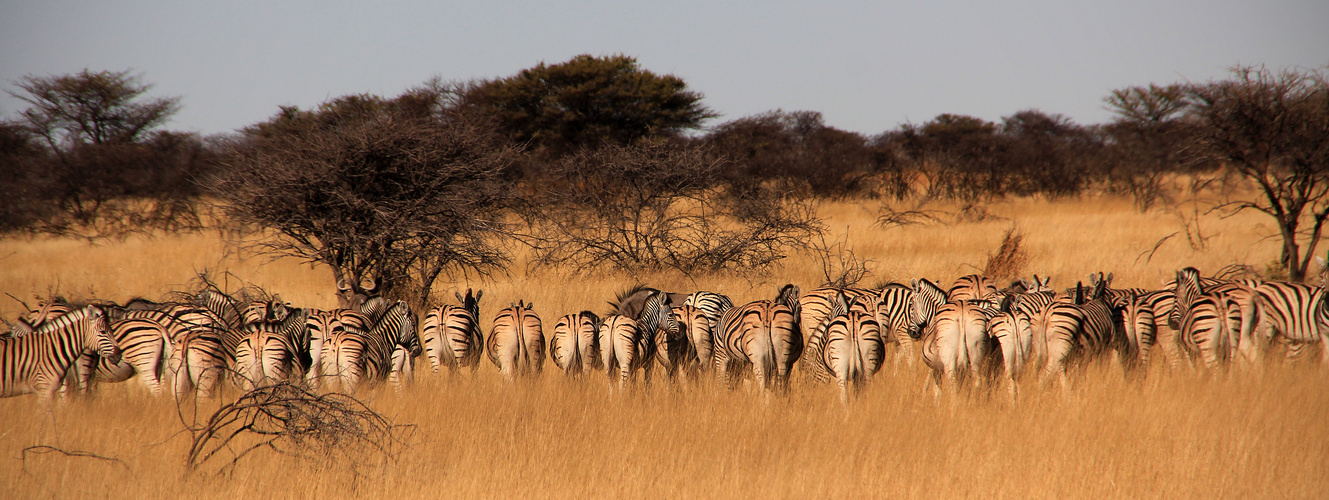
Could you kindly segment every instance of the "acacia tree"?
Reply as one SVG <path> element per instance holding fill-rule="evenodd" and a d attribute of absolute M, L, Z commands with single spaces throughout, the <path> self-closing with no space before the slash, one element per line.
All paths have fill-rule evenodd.
<path fill-rule="evenodd" d="M 1303 281 L 1323 231 L 1324 222 L 1329 218 L 1329 83 L 1324 72 L 1316 70 L 1288 70 L 1274 72 L 1262 67 L 1234 67 L 1230 79 L 1189 86 L 1186 92 L 1195 113 L 1202 121 L 1200 140 L 1210 154 L 1240 176 L 1252 181 L 1258 189 L 1253 199 L 1233 200 L 1223 205 L 1236 211 L 1254 209 L 1274 218 L 1282 239 L 1280 263 L 1293 281 Z"/>
<path fill-rule="evenodd" d="M 370 278 L 382 280 L 381 292 L 390 297 L 406 298 L 423 307 L 428 304 L 431 286 L 440 275 L 455 276 L 472 272 L 487 273 L 507 263 L 507 254 L 493 239 L 507 228 L 500 218 L 510 195 L 499 179 L 515 154 L 492 129 L 477 124 L 440 105 L 445 97 L 434 89 L 419 88 L 394 99 L 363 95 L 347 96 L 329 101 L 311 112 L 285 107 L 272 120 L 247 128 L 245 137 L 234 144 L 226 164 L 228 171 L 213 182 L 213 189 L 225 202 L 223 208 L 234 220 L 272 230 L 276 237 L 258 242 L 259 249 L 270 254 L 293 256 L 329 265 L 339 283 L 344 279 L 356 286 Z"/>
<path fill-rule="evenodd" d="M 473 84 L 460 99 L 465 105 L 497 120 L 502 130 L 515 142 L 531 145 L 531 149 L 552 157 L 557 157 L 584 146 L 596 147 L 605 144 L 628 144 L 640 138 L 656 135 L 667 135 L 699 127 L 701 122 L 716 115 L 700 103 L 702 94 L 689 90 L 682 79 L 673 75 L 658 75 L 639 66 L 635 58 L 622 55 L 602 57 L 579 55 L 566 62 L 550 65 L 542 63 L 510 77 Z"/>
<path fill-rule="evenodd" d="M 159 130 L 180 107 L 178 97 L 150 98 L 145 95 L 152 87 L 128 71 L 83 71 L 75 74 L 44 77 L 28 76 L 13 84 L 23 91 L 9 93 L 30 105 L 12 125 L 42 145 L 40 155 L 25 156 L 43 191 L 37 195 L 52 202 L 58 210 L 46 216 L 41 230 L 60 233 L 87 230 L 100 234 L 143 225 L 166 228 L 197 227 L 199 223 L 192 199 L 200 194 L 193 179 L 210 169 L 210 152 L 199 137 Z"/>

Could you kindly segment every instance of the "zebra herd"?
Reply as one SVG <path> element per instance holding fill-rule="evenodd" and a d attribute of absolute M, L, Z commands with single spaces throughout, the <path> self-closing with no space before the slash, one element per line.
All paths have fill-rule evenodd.
<path fill-rule="evenodd" d="M 1036 370 L 1040 383 L 1055 378 L 1064 386 L 1070 369 L 1109 356 L 1129 374 L 1146 367 L 1157 343 L 1171 366 L 1202 364 L 1210 369 L 1259 360 L 1261 349 L 1280 337 L 1292 358 L 1318 343 L 1323 361 L 1329 364 L 1329 308 L 1322 285 L 1205 278 L 1195 268 L 1185 268 L 1158 290 L 1111 288 L 1112 275 L 1098 273 L 1058 294 L 1046 278 L 1021 279 L 1004 288 L 982 275 L 963 276 L 947 290 L 924 278 L 877 288 L 821 287 L 803 294 L 792 284 L 781 287 L 774 298 L 735 306 L 727 296 L 707 290 L 683 295 L 639 285 L 619 294 L 604 317 L 586 310 L 559 317 L 546 340 L 541 318 L 525 300 L 499 311 L 486 335 L 481 329 L 479 306 L 483 292 L 455 293 L 458 302 L 429 309 L 417 331 L 417 316 L 406 303 L 374 295 L 378 287 L 361 288 L 339 283 L 339 309 L 301 309 L 275 298 L 244 303 L 210 287 L 177 304 L 135 300 L 125 304 L 100 303 L 77 305 L 52 300 L 29 309 L 0 340 L 0 391 L 6 397 L 35 392 L 44 402 L 63 392 L 87 392 L 95 382 L 120 382 L 137 375 L 155 395 L 168 383 L 176 395 L 214 396 L 225 379 L 244 389 L 273 380 L 303 383 L 317 389 L 351 392 L 364 385 L 385 382 L 399 388 L 412 382 L 415 358 L 424 353 L 433 372 L 477 369 L 484 355 L 508 379 L 541 374 L 546 356 L 569 377 L 603 369 L 613 390 L 626 390 L 638 374 L 648 382 L 657 368 L 669 380 L 708 373 L 731 390 L 744 377 L 765 390 L 786 391 L 795 364 L 813 380 L 835 384 L 845 402 L 882 369 L 892 345 L 896 370 L 921 360 L 931 371 L 932 387 L 1005 383 L 1014 398 L 1026 371 Z"/>

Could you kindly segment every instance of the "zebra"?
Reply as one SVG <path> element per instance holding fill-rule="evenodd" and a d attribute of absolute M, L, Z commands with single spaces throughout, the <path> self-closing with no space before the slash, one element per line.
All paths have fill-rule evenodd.
<path fill-rule="evenodd" d="M 641 369 L 645 381 L 649 383 L 651 375 L 656 346 L 652 336 L 643 330 L 638 323 L 625 315 L 613 314 L 605 318 L 598 329 L 598 340 L 601 358 L 611 385 L 617 379 L 620 392 L 624 391 L 635 372 Z"/>
<path fill-rule="evenodd" d="M 671 379 L 688 361 L 690 339 L 681 329 L 670 307 L 671 298 L 666 292 L 656 291 L 649 294 L 643 304 L 641 312 L 636 322 L 642 336 L 653 344 L 652 355 L 666 371 L 666 375 Z"/>
<path fill-rule="evenodd" d="M 1067 386 L 1066 371 L 1072 361 L 1078 361 L 1082 358 L 1092 357 L 1110 347 L 1124 348 L 1125 342 L 1117 332 L 1110 308 L 1102 297 L 1106 282 L 1100 279 L 1087 295 L 1081 282 L 1077 284 L 1075 293 L 1070 302 L 1056 301 L 1046 307 L 1036 318 L 1032 318 L 1031 325 L 1036 365 L 1041 366 L 1040 379 L 1045 380 L 1054 376 L 1058 377 L 1063 387 Z"/>
<path fill-rule="evenodd" d="M 242 314 L 240 303 L 228 295 L 218 290 L 211 288 L 207 288 L 196 294 L 193 301 L 194 305 L 200 306 L 205 308 L 221 317 L 227 328 L 234 329 L 241 328 Z"/>
<path fill-rule="evenodd" d="M 902 361 L 907 363 L 912 368 L 915 362 L 914 350 L 915 334 L 919 331 L 910 323 L 913 291 L 908 285 L 892 283 L 883 287 L 880 293 L 875 297 L 876 305 L 875 317 L 884 342 L 896 344 L 895 367 L 897 372 Z"/>
<path fill-rule="evenodd" d="M 270 315 L 271 320 L 260 321 L 246 326 L 246 335 L 236 347 L 234 369 L 239 376 L 237 382 L 243 390 L 249 390 L 270 380 L 277 381 L 302 380 L 310 362 L 308 314 L 301 310 L 289 310 L 278 315 Z"/>
<path fill-rule="evenodd" d="M 909 336 L 914 339 L 921 338 L 924 327 L 930 323 L 935 314 L 948 300 L 946 292 L 932 282 L 926 279 L 913 279 L 910 286 L 912 294 L 910 299 L 909 312 L 907 326 Z"/>
<path fill-rule="evenodd" d="M 1169 317 L 1169 323 L 1175 326 L 1184 319 L 1194 301 L 1203 296 L 1209 296 L 1213 304 L 1202 302 L 1202 306 L 1208 311 L 1206 315 L 1221 319 L 1223 325 L 1208 325 L 1201 322 L 1196 331 L 1181 330 L 1182 345 L 1194 352 L 1198 348 L 1209 366 L 1235 359 L 1239 353 L 1247 362 L 1254 362 L 1258 356 L 1258 340 L 1253 333 L 1262 317 L 1260 313 L 1261 305 L 1257 290 L 1262 284 L 1250 280 L 1234 281 L 1221 281 L 1210 284 L 1200 277 L 1196 269 L 1189 267 L 1178 271 L 1174 284 L 1174 305 Z M 1220 331 L 1228 338 L 1224 339 L 1208 338 Z M 1228 352 L 1222 353 L 1212 353 L 1207 350 L 1221 347 Z"/>
<path fill-rule="evenodd" d="M 740 307 L 732 308 L 723 315 L 715 335 L 714 361 L 717 379 L 732 388 L 733 376 L 745 367 L 750 366 L 756 383 L 767 389 L 776 388 L 787 391 L 790 370 L 802 353 L 803 345 L 799 322 L 800 313 L 799 290 L 796 285 L 788 284 L 781 288 L 774 301 L 766 300 L 752 302 Z"/>
<path fill-rule="evenodd" d="M 369 319 L 359 312 L 344 309 L 332 310 L 309 310 L 306 320 L 306 328 L 309 340 L 308 344 L 309 362 L 308 369 L 306 373 L 306 383 L 312 387 L 317 387 L 323 376 L 323 364 L 322 357 L 325 342 L 337 332 L 349 329 L 360 332 L 367 332 L 370 328 Z"/>
<path fill-rule="evenodd" d="M 948 300 L 955 301 L 959 301 L 981 299 L 987 299 L 999 293 L 999 291 L 994 281 L 979 274 L 970 274 L 957 279 L 952 286 L 946 293 Z"/>
<path fill-rule="evenodd" d="M 353 393 L 364 383 L 387 379 L 397 387 L 406 380 L 403 375 L 394 371 L 414 366 L 400 356 L 413 357 L 419 344 L 415 332 L 415 318 L 408 305 L 403 301 L 398 301 L 386 311 L 380 320 L 367 331 L 349 328 L 334 329 L 333 334 L 324 340 L 320 356 L 322 376 L 336 380 L 344 392 Z M 399 354 L 395 364 L 393 358 L 398 346 L 406 350 Z"/>
<path fill-rule="evenodd" d="M 223 332 L 217 329 L 188 329 L 169 342 L 175 346 L 168 359 L 166 370 L 177 398 L 181 398 L 193 391 L 206 398 L 211 397 L 223 379 L 229 363 Z"/>
<path fill-rule="evenodd" d="M 799 311 L 798 323 L 804 343 L 802 350 L 805 355 L 801 357 L 801 367 L 819 380 L 828 380 L 831 375 L 820 363 L 821 354 L 825 341 L 825 330 L 832 318 L 837 298 L 842 295 L 847 298 L 857 298 L 861 296 L 876 296 L 877 292 L 868 289 L 852 287 L 820 287 L 798 297 Z M 872 301 L 874 307 L 877 301 Z"/>
<path fill-rule="evenodd" d="M 599 370 L 602 366 L 600 354 L 599 335 L 600 318 L 591 311 L 582 312 L 565 315 L 556 323 L 549 340 L 550 359 L 567 375 L 577 375 L 585 371 Z"/>
<path fill-rule="evenodd" d="M 715 292 L 705 291 L 697 291 L 690 295 L 684 300 L 682 305 L 695 307 L 702 312 L 708 321 L 710 331 L 714 331 L 720 319 L 724 312 L 733 307 L 733 303 L 729 297 Z"/>
<path fill-rule="evenodd" d="M 1018 393 L 1018 384 L 1032 351 L 1032 334 L 1027 317 L 1023 313 L 1009 309 L 995 313 L 988 321 L 987 329 L 990 336 L 999 346 L 1006 376 L 1009 384 L 1008 390 L 1011 397 L 1016 397 Z"/>
<path fill-rule="evenodd" d="M 456 298 L 461 305 L 445 305 L 430 310 L 424 318 L 421 336 L 427 357 L 434 373 L 439 373 L 441 366 L 447 366 L 452 374 L 460 367 L 470 367 L 473 373 L 478 369 L 481 352 L 484 348 L 483 337 L 478 321 L 479 311 L 478 303 L 484 292 L 479 290 L 473 295 L 469 288 L 465 297 L 455 291 Z"/>
<path fill-rule="evenodd" d="M 944 380 L 959 385 L 965 381 L 967 372 L 976 382 L 983 364 L 988 356 L 990 335 L 987 329 L 988 321 L 998 310 L 987 306 L 988 302 L 971 300 L 959 301 L 951 300 L 939 307 L 927 325 L 921 339 L 923 360 L 931 370 L 936 394 L 940 394 Z"/>
<path fill-rule="evenodd" d="M 486 348 L 490 360 L 509 381 L 519 375 L 539 375 L 543 370 L 545 341 L 539 316 L 533 310 L 531 304 L 520 301 L 499 312 L 494 320 L 490 335 L 486 342 Z"/>
<path fill-rule="evenodd" d="M 706 312 L 699 308 L 685 303 L 685 305 L 672 308 L 672 313 L 681 333 L 688 339 L 687 368 L 690 372 L 709 371 L 713 362 L 714 342 L 712 324 Z"/>
<path fill-rule="evenodd" d="M 842 403 L 847 404 L 851 392 L 857 393 L 870 381 L 875 373 L 880 370 L 884 358 L 885 344 L 874 312 L 854 307 L 854 299 L 846 299 L 841 295 L 836 299 L 835 314 L 825 331 L 826 338 L 819 362 L 827 373 L 832 374 L 838 385 Z"/>
<path fill-rule="evenodd" d="M 93 379 L 112 383 L 122 382 L 138 374 L 150 393 L 155 396 L 161 394 L 161 376 L 166 359 L 163 355 L 168 334 L 166 327 L 155 321 L 140 319 L 125 319 L 109 323 L 112 337 L 122 352 L 118 363 L 98 355 L 81 354 L 77 363 L 79 387 L 84 390 L 90 387 Z"/>
<path fill-rule="evenodd" d="M 19 337 L 0 339 L 0 397 L 10 397 L 30 393 L 36 393 L 40 402 L 47 403 L 55 396 L 71 366 L 81 353 L 96 353 L 111 362 L 119 362 L 120 350 L 110 335 L 106 315 L 103 309 L 93 304 L 62 315 L 43 324 L 31 334 Z"/>
<path fill-rule="evenodd" d="M 1151 351 L 1157 340 L 1157 324 L 1158 320 L 1153 309 L 1153 294 L 1158 292 L 1149 292 L 1144 294 L 1132 295 L 1123 305 L 1121 310 L 1123 333 L 1133 355 L 1127 362 L 1126 369 L 1148 369 Z"/>
<path fill-rule="evenodd" d="M 1321 352 L 1324 363 L 1329 363 L 1329 342 L 1324 341 L 1325 329 L 1329 328 L 1329 311 L 1326 307 L 1324 288 L 1306 284 L 1278 282 L 1266 282 L 1255 288 L 1260 316 L 1261 337 L 1266 341 L 1271 340 L 1274 335 L 1281 336 L 1284 342 L 1288 344 L 1287 358 L 1298 358 L 1305 346 L 1319 341 L 1321 345 Z"/>
<path fill-rule="evenodd" d="M 638 284 L 617 294 L 615 300 L 609 302 L 610 310 L 606 315 L 619 314 L 629 317 L 635 321 L 639 320 L 646 306 L 646 302 L 654 293 L 658 292 L 664 295 L 664 304 L 669 306 L 686 301 L 688 295 L 660 291 L 642 284 Z"/>

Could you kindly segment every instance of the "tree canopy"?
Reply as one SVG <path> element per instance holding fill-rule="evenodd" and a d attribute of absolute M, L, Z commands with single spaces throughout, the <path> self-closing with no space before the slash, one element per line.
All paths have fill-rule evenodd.
<path fill-rule="evenodd" d="M 703 121 L 716 115 L 700 103 L 703 94 L 688 89 L 683 79 L 673 75 L 658 75 L 639 66 L 635 58 L 622 55 L 602 57 L 579 55 L 566 62 L 550 65 L 542 63 L 509 77 L 482 82 L 473 86 L 462 99 L 467 105 L 496 120 L 501 128 L 512 140 L 532 146 L 532 150 L 557 157 L 583 146 L 598 146 L 608 144 L 629 144 L 642 137 L 673 134 L 700 126 Z"/>

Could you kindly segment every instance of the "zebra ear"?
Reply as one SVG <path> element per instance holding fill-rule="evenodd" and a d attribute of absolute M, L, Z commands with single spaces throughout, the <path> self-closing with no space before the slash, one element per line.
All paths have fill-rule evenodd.
<path fill-rule="evenodd" d="M 1110 285 L 1113 279 L 1113 273 L 1109 272 L 1105 278 L 1104 277 L 1103 282 L 1105 287 Z"/>
<path fill-rule="evenodd" d="M 351 288 L 346 278 L 342 278 L 337 281 L 337 287 L 340 292 L 345 292 L 350 290 Z"/>
<path fill-rule="evenodd" d="M 457 300 L 463 304 L 465 304 L 467 300 L 463 298 L 459 291 L 454 291 L 454 294 Z M 470 295 L 470 291 L 468 289 L 468 296 Z"/>
<path fill-rule="evenodd" d="M 477 303 L 479 302 L 483 293 L 483 290 L 477 290 L 474 297 L 474 301 Z"/>

